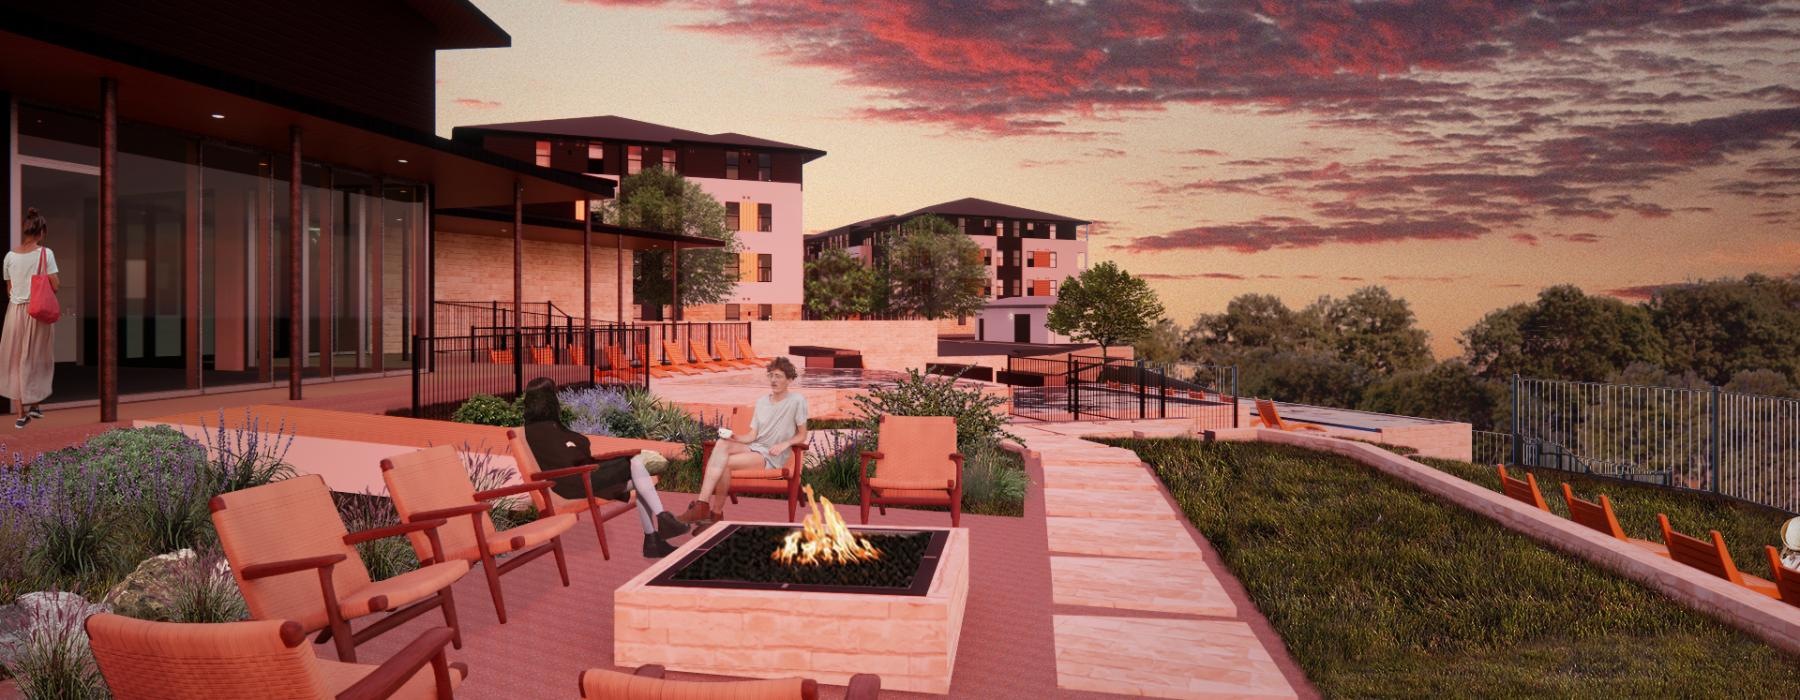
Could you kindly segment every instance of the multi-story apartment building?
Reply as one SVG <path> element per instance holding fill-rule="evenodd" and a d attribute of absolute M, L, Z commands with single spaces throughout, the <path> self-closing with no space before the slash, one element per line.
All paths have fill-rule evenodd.
<path fill-rule="evenodd" d="M 860 259 L 872 261 L 879 250 L 878 241 L 915 217 L 930 214 L 946 219 L 982 246 L 984 263 L 989 266 L 989 283 L 983 295 L 991 299 L 1018 297 L 1054 297 L 1063 280 L 1087 268 L 1088 221 L 975 198 L 966 198 L 916 209 L 911 212 L 868 219 L 806 236 L 806 258 L 811 261 L 827 248 L 843 248 Z"/>
<path fill-rule="evenodd" d="M 452 139 L 544 167 L 615 180 L 648 167 L 671 167 L 725 205 L 728 226 L 734 228 L 741 247 L 738 285 L 723 304 L 683 305 L 684 320 L 799 319 L 803 301 L 803 165 L 826 154 L 821 150 L 734 133 L 707 134 L 614 116 L 600 116 L 455 127 Z M 638 308 L 639 318 L 663 318 L 662 309 Z"/>

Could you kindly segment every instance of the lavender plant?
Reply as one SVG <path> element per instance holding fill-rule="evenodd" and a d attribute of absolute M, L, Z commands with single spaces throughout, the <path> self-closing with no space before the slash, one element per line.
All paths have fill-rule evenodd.
<path fill-rule="evenodd" d="M 42 602 L 30 606 L 23 629 L 0 645 L 0 664 L 14 676 L 19 693 L 28 700 L 80 700 L 111 697 L 93 657 L 83 625 L 87 616 L 96 610 L 77 595 L 52 593 L 41 595 Z"/>
<path fill-rule="evenodd" d="M 204 451 L 199 452 L 158 444 L 147 449 L 139 466 L 140 497 L 132 501 L 130 507 L 140 539 L 151 555 L 167 553 L 211 542 L 214 537 L 207 507 L 215 482 L 210 473 Z"/>
<path fill-rule="evenodd" d="M 203 548 L 182 560 L 170 582 L 170 610 L 172 621 L 194 623 L 232 622 L 249 618 L 247 606 L 230 571 L 228 563 L 221 552 L 213 548 Z"/>
<path fill-rule="evenodd" d="M 28 559 L 37 575 L 56 583 L 71 582 L 78 586 L 104 583 L 117 578 L 124 529 L 111 526 L 117 503 L 129 502 L 138 496 L 138 481 L 109 480 L 78 450 L 61 450 L 42 454 L 30 465 L 27 474 L 26 512 L 33 531 L 32 546 Z"/>
<path fill-rule="evenodd" d="M 615 389 L 599 387 L 577 387 L 562 390 L 557 396 L 567 418 L 567 427 L 577 432 L 589 435 L 614 436 L 613 426 L 617 416 L 631 412 L 631 404 L 623 392 Z"/>
<path fill-rule="evenodd" d="M 874 448 L 868 431 L 857 429 L 810 431 L 806 456 L 808 464 L 803 478 L 829 494 L 845 494 L 858 490 L 860 486 L 860 452 Z M 851 502 L 834 497 L 834 501 Z"/>
<path fill-rule="evenodd" d="M 351 533 L 400 524 L 400 518 L 390 499 L 365 490 L 359 494 L 333 494 L 340 516 Z M 416 569 L 418 564 L 417 556 L 406 537 L 400 536 L 359 543 L 356 547 L 372 579 L 379 581 Z M 457 526 L 467 528 L 467 523 L 457 522 Z"/>
<path fill-rule="evenodd" d="M 286 430 L 285 421 L 278 423 L 272 431 L 263 430 L 260 418 L 247 409 L 242 427 L 227 430 L 222 409 L 216 432 L 209 433 L 203 420 L 200 428 L 208 437 L 205 445 L 214 493 L 223 493 L 257 486 L 292 477 L 296 474 L 294 468 L 283 461 L 296 436 Z M 271 437 L 265 438 L 266 431 Z"/>

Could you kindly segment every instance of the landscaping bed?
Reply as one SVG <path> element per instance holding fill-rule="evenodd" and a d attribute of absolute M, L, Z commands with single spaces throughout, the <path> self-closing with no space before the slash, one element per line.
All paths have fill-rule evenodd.
<path fill-rule="evenodd" d="M 1505 697 L 1528 696 L 1581 697 L 1800 697 L 1800 661 L 1626 579 L 1549 549 L 1486 518 L 1441 501 L 1344 457 L 1282 445 L 1127 439 L 1104 442 L 1133 450 L 1153 467 L 1197 529 L 1212 543 L 1314 684 L 1328 697 Z"/>

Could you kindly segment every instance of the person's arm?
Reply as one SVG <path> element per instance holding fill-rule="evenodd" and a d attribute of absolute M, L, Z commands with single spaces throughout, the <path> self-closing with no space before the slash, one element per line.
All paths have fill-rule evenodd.
<path fill-rule="evenodd" d="M 787 447 L 802 446 L 808 446 L 808 433 L 809 407 L 803 395 L 799 397 L 799 409 L 796 414 L 796 434 L 788 443 Z"/>
<path fill-rule="evenodd" d="M 54 253 L 50 249 L 45 248 L 46 255 L 49 255 L 48 268 L 48 274 L 54 294 L 60 291 L 60 286 L 59 271 Z"/>
<path fill-rule="evenodd" d="M 60 292 L 60 285 L 59 274 L 54 273 L 49 275 L 50 280 L 53 292 Z M 10 292 L 10 281 L 9 283 L 9 294 Z"/>

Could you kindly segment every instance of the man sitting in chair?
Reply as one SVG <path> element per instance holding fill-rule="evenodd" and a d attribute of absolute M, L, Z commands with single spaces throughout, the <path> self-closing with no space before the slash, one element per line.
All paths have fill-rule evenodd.
<path fill-rule="evenodd" d="M 693 524 L 693 534 L 698 534 L 724 518 L 723 507 L 730 487 L 731 471 L 735 469 L 783 469 L 792 457 L 793 447 L 807 444 L 808 405 L 803 395 L 788 390 L 797 373 L 796 367 L 785 357 L 777 357 L 767 364 L 767 376 L 772 393 L 758 398 L 754 405 L 749 435 L 737 435 L 723 427 L 705 470 L 702 486 L 695 500 L 679 519 Z"/>

